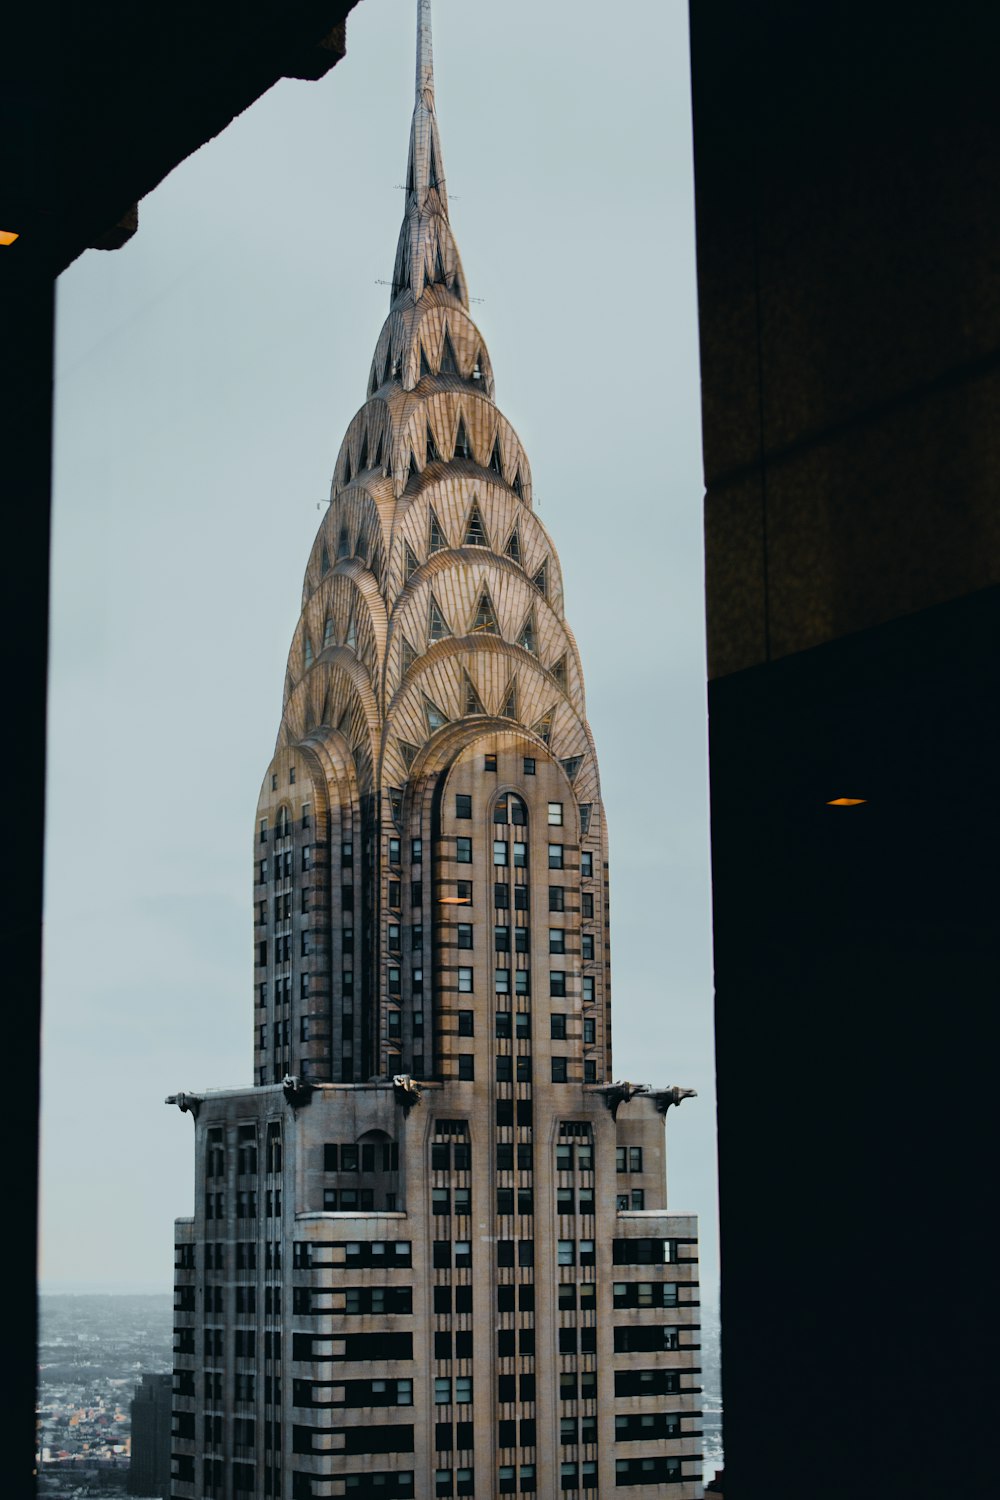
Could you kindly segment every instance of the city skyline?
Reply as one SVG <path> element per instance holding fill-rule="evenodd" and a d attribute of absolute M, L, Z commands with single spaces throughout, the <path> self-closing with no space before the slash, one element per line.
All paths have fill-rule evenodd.
<path fill-rule="evenodd" d="M 173 918 L 180 940 L 190 946 L 186 966 L 201 995 L 214 988 L 227 997 L 225 1008 L 214 1023 L 210 1012 L 206 1012 L 204 998 L 195 1004 L 183 993 L 184 965 L 164 965 L 171 976 L 178 996 L 172 1005 L 175 1017 L 179 1011 L 183 1016 L 186 1030 L 180 1038 L 171 1037 L 167 1047 L 176 1047 L 177 1054 L 197 1058 L 202 1049 L 213 1076 L 201 1077 L 186 1066 L 182 1072 L 176 1071 L 164 1082 L 171 1088 L 218 1084 L 246 1075 L 246 1070 L 234 1071 L 226 1058 L 234 1056 L 228 1035 L 224 1042 L 221 1035 L 231 1030 L 236 1036 L 244 1036 L 242 1014 L 245 1014 L 247 987 L 229 975 L 230 952 L 238 951 L 237 976 L 246 976 L 249 956 L 248 906 L 250 905 L 243 870 L 235 894 L 219 899 L 218 890 L 230 888 L 228 875 L 225 872 L 234 863 L 240 863 L 238 856 L 245 850 L 246 803 L 239 808 L 240 831 L 235 849 L 236 860 L 230 858 L 230 852 L 213 846 L 211 879 L 205 880 L 204 858 L 198 843 L 201 825 L 207 815 L 197 811 L 197 803 L 192 803 L 189 846 L 198 852 L 190 868 L 184 867 L 184 839 L 173 845 L 168 858 L 175 862 L 171 872 L 174 882 Z M 667 1019 L 659 1028 L 656 1026 L 661 1017 L 648 1011 L 644 1017 L 642 1004 L 628 994 L 628 987 L 637 985 L 634 970 L 630 970 L 629 953 L 633 940 L 631 931 L 635 928 L 641 932 L 644 926 L 651 922 L 659 929 L 663 929 L 665 903 L 669 902 L 664 889 L 673 897 L 675 903 L 684 896 L 683 886 L 691 882 L 684 879 L 685 870 L 696 867 L 696 861 L 691 858 L 698 839 L 692 839 L 686 852 L 687 863 L 674 876 L 673 887 L 669 878 L 670 852 L 658 836 L 654 848 L 644 850 L 639 847 L 640 840 L 633 841 L 635 834 L 628 835 L 623 825 L 625 820 L 612 804 L 611 819 L 613 881 L 611 899 L 612 899 L 612 935 L 615 944 L 614 977 L 615 977 L 615 992 L 616 992 L 616 1016 L 618 1017 L 616 1037 L 616 1075 L 634 1076 L 635 1081 L 655 1081 L 647 1073 L 654 1073 L 659 1080 L 666 1072 L 683 1082 L 697 1084 L 700 1096 L 698 1106 L 690 1107 L 701 1111 L 711 1110 L 711 1063 L 706 1043 L 703 1052 L 702 1076 L 692 1076 L 692 1068 L 684 1058 L 695 1054 L 695 1049 L 685 1032 L 696 1034 L 700 1023 L 703 1035 L 707 1036 L 707 1016 L 711 996 L 707 983 L 704 983 L 703 991 L 697 1001 L 701 1007 L 700 1022 L 696 1013 L 690 1022 L 684 1012 L 672 1018 L 677 1024 L 672 1027 L 668 1008 Z M 481 204 L 476 214 L 469 212 L 466 216 L 461 208 L 463 199 L 460 187 L 456 193 L 460 212 L 463 213 L 460 231 L 467 266 L 474 289 L 482 288 L 491 293 L 495 289 L 495 298 L 488 295 L 485 306 L 472 308 L 482 326 L 495 359 L 504 371 L 504 387 L 513 398 L 507 404 L 533 458 L 538 492 L 542 495 L 542 518 L 555 531 L 567 574 L 569 611 L 588 664 L 589 706 L 602 749 L 606 793 L 608 791 L 608 745 L 616 738 L 601 727 L 602 706 L 599 692 L 594 685 L 595 672 L 592 663 L 599 658 L 599 638 L 589 643 L 587 616 L 592 613 L 588 599 L 574 593 L 577 548 L 582 558 L 586 553 L 586 527 L 581 528 L 578 536 L 573 535 L 572 516 L 573 516 L 573 499 L 568 493 L 559 496 L 558 491 L 562 487 L 561 469 L 564 463 L 548 460 L 548 483 L 539 483 L 539 476 L 546 470 L 544 434 L 536 429 L 543 413 L 547 416 L 550 403 L 531 394 L 532 360 L 525 353 L 525 331 L 511 329 L 511 341 L 503 353 L 498 352 L 504 345 L 503 307 L 507 294 L 505 282 L 508 272 L 495 271 L 492 285 L 480 275 L 480 266 L 476 264 L 477 251 L 469 247 L 474 239 L 478 247 L 480 243 L 472 232 L 474 218 L 489 216 L 483 213 Z M 288 467 L 293 476 L 286 482 L 281 482 L 282 527 L 293 533 L 299 556 L 280 577 L 276 566 L 270 567 L 270 557 L 284 546 L 284 538 L 279 542 L 276 536 L 261 551 L 263 568 L 250 565 L 257 587 L 253 591 L 244 591 L 240 600 L 244 612 L 234 617 L 232 599 L 227 599 L 228 619 L 221 613 L 215 622 L 214 643 L 212 638 L 212 631 L 202 631 L 196 642 L 184 640 L 189 675 L 194 679 L 197 691 L 193 694 L 197 707 L 203 712 L 212 700 L 211 684 L 214 666 L 221 673 L 225 664 L 226 646 L 238 643 L 244 632 L 247 617 L 252 615 L 257 622 L 262 611 L 262 600 L 267 612 L 274 603 L 275 614 L 281 618 L 268 629 L 275 637 L 274 654 L 282 654 L 286 637 L 287 601 L 294 596 L 294 584 L 288 587 L 282 582 L 286 575 L 290 581 L 300 568 L 304 550 L 300 538 L 313 528 L 316 517 L 311 493 L 307 503 L 301 493 L 311 487 L 318 500 L 325 486 L 320 479 L 315 462 L 311 463 L 309 480 L 295 477 L 294 461 L 297 456 L 281 450 L 265 453 L 265 470 L 281 473 Z M 345 345 L 346 333 L 328 353 L 321 373 L 332 381 L 345 371 L 354 386 L 357 382 L 357 369 L 364 368 L 365 356 L 360 356 L 366 339 L 370 340 L 371 312 L 366 311 L 364 318 L 358 315 L 358 357 L 354 357 Z M 369 78 L 375 69 L 374 53 L 366 55 L 363 50 L 366 38 L 365 24 L 367 24 L 365 8 L 354 16 L 349 24 L 348 58 L 326 86 L 331 102 L 341 86 L 343 69 L 352 67 L 352 62 L 360 69 L 366 67 Z M 702 915 L 704 924 L 703 950 L 701 956 L 690 948 L 684 962 L 678 962 L 674 954 L 660 959 L 663 974 L 687 973 L 686 987 L 689 993 L 698 988 L 692 976 L 699 969 L 699 958 L 701 962 L 701 980 L 707 975 L 708 934 L 708 893 L 706 875 L 703 889 L 704 908 Z M 132 504 L 140 509 L 142 504 L 141 474 L 112 476 L 117 518 L 127 532 L 136 530 L 136 513 L 129 508 Z M 152 978 L 137 974 L 133 986 L 133 1008 L 125 1028 L 126 1037 L 130 1028 L 138 1033 L 142 1030 L 142 1019 L 153 1023 L 160 1004 L 146 1006 L 141 997 L 149 992 Z M 677 1142 L 676 1155 L 680 1170 L 673 1173 L 673 1183 L 675 1185 L 674 1198 L 682 1208 L 697 1207 L 704 1217 L 712 1212 L 711 1194 L 707 1202 L 691 1203 L 690 1195 L 676 1191 L 678 1176 L 692 1178 L 690 1161 L 682 1163 L 682 1158 L 690 1156 L 688 1144 L 683 1135 Z M 178 612 L 183 613 L 190 606 L 187 598 L 172 597 L 165 602 L 166 616 L 159 639 L 154 632 L 152 644 L 162 650 L 166 648 L 166 658 L 169 658 L 169 641 L 179 630 Z M 218 545 L 214 554 L 209 547 L 204 554 L 203 572 L 225 571 L 226 567 L 235 565 L 235 559 L 242 555 L 239 536 L 230 539 L 235 549 L 231 552 L 223 545 L 223 537 L 218 531 L 213 539 Z M 165 705 L 161 702 L 160 709 L 166 706 L 168 715 L 160 720 L 168 741 L 171 732 L 165 721 L 171 711 L 183 715 L 185 683 L 183 682 L 184 672 L 179 672 L 175 678 L 169 678 Z M 350 414 L 361 402 L 363 391 L 355 389 L 353 392 L 353 405 L 340 403 L 335 413 L 330 402 L 321 403 L 327 408 L 327 427 L 334 442 L 338 424 L 342 428 Z M 658 1031 L 668 1039 L 666 1046 L 663 1048 L 663 1062 L 643 1071 L 643 1034 L 656 1036 Z M 622 870 L 629 868 L 630 860 L 639 868 L 639 879 L 632 886 L 633 891 L 641 891 L 645 909 L 632 911 L 636 901 L 621 901 Z M 361 259 L 367 262 L 367 276 L 358 286 L 364 286 L 371 279 L 371 265 L 385 262 L 384 238 L 380 242 L 378 230 L 374 226 L 370 243 L 365 245 Z M 148 739 L 155 738 L 157 725 L 156 694 L 145 699 L 140 688 L 134 698 L 141 705 L 145 717 L 140 719 Z M 250 717 L 243 708 L 240 711 L 243 714 L 236 737 L 240 743 L 250 745 L 250 767 L 246 774 L 241 769 L 237 778 L 244 790 L 247 776 L 252 780 L 254 772 L 253 728 L 249 723 L 244 731 L 242 726 Z M 355 288 L 350 284 L 350 271 L 345 271 L 340 278 L 344 291 L 340 294 L 340 301 L 332 297 L 329 307 L 324 312 L 331 326 L 337 325 L 339 308 L 345 298 L 350 302 Z M 108 832 L 111 843 L 124 843 L 121 831 L 116 835 L 115 826 L 121 815 L 117 809 L 107 809 L 110 816 L 105 816 L 99 806 L 97 821 L 103 832 Z M 218 920 L 226 928 L 226 948 L 216 950 L 213 924 L 196 910 L 199 905 L 208 905 Z M 653 969 L 647 959 L 647 973 L 642 978 L 647 997 L 647 1007 L 655 1003 L 655 997 L 662 991 L 657 978 L 653 978 L 650 972 Z M 688 623 L 691 632 L 699 642 L 699 651 L 691 673 L 692 682 L 698 683 L 700 697 L 700 613 Z M 684 496 L 695 531 L 700 525 L 697 515 L 697 500 L 701 490 L 697 482 Z M 208 780 L 216 788 L 223 803 L 233 794 L 221 767 Z M 67 410 L 63 389 L 70 390 L 74 367 L 70 361 L 64 368 L 65 385 L 60 384 L 58 401 L 60 419 Z M 231 479 L 233 476 L 242 476 L 237 453 L 230 453 L 224 456 L 222 474 Z M 145 231 L 148 240 L 158 230 L 162 233 L 164 221 L 158 225 L 152 204 L 137 244 Z M 458 155 L 459 162 L 462 160 L 461 153 L 457 153 L 451 137 L 465 134 L 463 130 L 454 129 L 449 137 L 449 166 L 453 183 L 456 175 L 456 155 Z M 538 252 L 532 243 L 526 274 L 528 283 L 542 274 L 537 262 Z M 54 728 L 59 724 L 60 712 L 66 711 L 65 703 L 60 707 L 58 671 L 54 675 Z M 138 804 L 153 829 L 159 826 L 153 799 Z M 63 470 L 57 465 L 57 495 L 65 497 L 73 490 Z M 621 510 L 617 502 L 611 501 L 607 507 L 609 525 L 621 529 Z M 174 1212 L 184 1211 L 184 1198 L 174 1198 L 164 1205 L 164 1219 L 168 1221 Z M 267 672 L 260 666 L 248 673 L 248 680 L 262 686 L 265 700 Z M 379 186 L 381 199 L 387 200 L 389 213 L 398 210 L 398 203 L 393 200 L 391 184 Z M 630 604 L 634 608 L 638 601 L 635 598 L 627 601 L 623 594 L 615 605 L 607 605 L 612 618 L 615 610 L 626 611 Z M 98 471 L 103 457 L 99 439 L 87 459 Z M 122 1092 L 131 1097 L 135 1088 L 134 1075 L 120 1077 Z M 691 391 L 691 434 L 696 439 L 696 388 Z M 131 759 L 137 752 L 123 747 L 112 751 L 112 758 Z M 374 170 L 373 164 L 368 160 L 367 139 L 363 140 L 355 153 L 366 157 L 367 171 Z M 206 784 L 202 776 L 194 776 L 186 782 L 188 792 Z M 172 807 L 175 821 L 180 806 L 171 799 L 177 794 L 168 787 L 167 804 Z M 442 88 L 444 103 L 440 106 L 447 119 L 450 106 L 447 84 Z M 385 107 L 389 109 L 389 100 L 396 92 L 405 98 L 405 89 L 385 89 Z M 649 490 L 641 491 L 636 486 L 637 504 L 648 504 Z M 59 529 L 56 534 L 56 577 L 61 563 Z M 211 899 L 203 902 L 199 894 L 217 883 L 218 889 L 211 894 Z M 160 393 L 171 402 L 177 399 L 177 386 Z M 663 744 L 666 763 L 669 765 L 669 734 L 674 731 L 672 725 Z M 384 289 L 374 288 L 373 306 L 383 301 Z M 609 568 L 608 548 L 601 547 L 601 561 L 605 569 Z M 77 652 L 86 652 L 87 639 L 73 641 Z M 565 485 L 567 491 L 574 485 L 578 491 L 583 488 L 580 476 Z M 292 360 L 287 349 L 282 352 L 287 376 Z M 254 110 L 233 128 L 249 127 Z M 193 336 L 199 320 L 191 317 L 186 329 Z M 169 278 L 163 291 L 164 300 L 169 306 L 171 295 Z M 253 511 L 258 529 L 267 509 Z M 132 662 L 132 669 L 141 680 L 143 662 Z M 481 147 L 485 151 L 489 137 L 494 133 L 483 129 Z M 622 1055 L 635 1060 L 637 1067 L 621 1066 Z M 552 262 L 552 277 L 564 274 L 557 261 Z M 142 1089 L 150 1107 L 155 1106 L 155 1098 L 149 1090 Z M 672 808 L 672 818 L 683 817 L 687 809 Z M 399 156 L 398 142 L 393 145 L 390 160 L 397 161 Z M 701 1166 L 711 1172 L 711 1159 L 703 1155 Z M 122 1011 L 129 1001 L 126 994 L 116 1002 Z M 191 1050 L 192 1033 L 204 1046 Z M 208 151 L 218 151 L 228 137 L 207 148 Z M 206 983 L 203 976 L 207 969 L 217 982 Z M 326 185 L 316 187 L 317 198 L 330 189 Z M 55 1126 L 59 1123 L 57 1103 L 51 1117 Z M 607 481 L 615 481 L 616 470 L 608 468 Z M 151 920 L 155 930 L 162 919 L 161 912 Z M 671 1031 L 681 1039 L 678 1044 L 670 1046 Z M 695 564 L 698 588 L 700 592 L 700 561 Z M 149 910 L 141 913 L 143 923 L 151 923 Z M 565 339 L 557 340 L 559 349 L 570 349 Z M 248 327 L 258 308 L 253 307 L 247 316 Z M 93 904 L 93 892 L 84 901 L 84 909 Z M 139 589 L 131 597 L 134 604 L 145 590 Z M 178 777 L 178 785 L 191 773 L 187 769 Z M 309 99 L 305 110 L 316 112 L 316 106 Z M 296 519 L 292 525 L 288 525 L 288 512 L 291 510 Z M 692 282 L 691 329 L 693 338 L 693 277 Z M 658 452 L 660 444 L 655 441 L 647 451 Z M 227 520 L 236 515 L 227 502 Z M 56 621 L 56 644 L 59 647 L 59 616 Z M 271 713 L 266 700 L 263 712 L 265 718 Z M 659 356 L 652 364 L 662 366 L 664 356 Z M 157 449 L 154 441 L 149 455 L 156 457 Z M 277 250 L 280 234 L 269 248 Z M 664 884 L 663 865 L 667 864 L 668 876 Z M 135 483 L 134 501 L 130 497 L 131 483 Z M 103 277 L 103 269 L 94 272 L 95 279 Z M 333 465 L 328 457 L 323 459 L 328 470 Z M 246 538 L 242 548 L 252 548 L 252 543 Z M 609 721 L 614 715 L 603 708 L 604 715 Z M 571 358 L 567 355 L 567 369 L 574 367 Z M 677 669 L 668 664 L 666 668 L 668 675 Z M 491 319 L 491 309 L 495 307 L 496 324 Z M 454 110 L 456 120 L 462 120 L 458 108 Z M 159 454 L 161 458 L 167 458 L 167 469 L 170 463 L 165 451 Z M 476 184 L 476 192 L 482 194 L 481 182 Z M 621 638 L 616 633 L 611 638 L 617 644 Z M 670 991 L 669 981 L 662 985 L 663 990 Z M 631 370 L 637 369 L 634 360 L 629 361 Z M 211 588 L 211 582 L 206 576 L 202 581 Z M 632 713 L 641 712 L 641 705 L 636 705 Z M 157 663 L 155 650 L 151 653 L 152 662 Z M 457 38 L 451 39 L 450 46 L 457 46 Z M 391 267 L 385 266 L 385 275 L 391 274 Z M 75 788 L 79 796 L 84 791 L 83 787 Z M 333 251 L 328 252 L 328 260 L 333 261 Z M 625 799 L 624 778 L 620 784 Z M 108 1140 L 114 1140 L 113 1126 Z M 668 649 L 673 645 L 671 641 L 664 642 Z M 255 363 L 260 360 L 259 352 L 255 354 Z M 632 1027 L 626 1018 L 632 1014 Z M 206 158 L 207 153 L 202 153 L 199 162 Z M 186 1173 L 186 1163 L 182 1165 L 181 1172 Z M 643 383 L 638 379 L 638 389 L 642 389 Z M 705 1135 L 704 1123 L 701 1126 L 702 1137 Z M 445 29 L 439 20 L 439 32 Z M 586 577 L 586 573 L 577 573 L 577 577 Z M 61 873 L 55 879 L 57 889 Z M 65 1205 L 58 1212 L 65 1215 Z M 119 690 L 125 685 L 121 682 L 117 683 Z M 709 1075 L 707 1086 L 703 1074 Z M 159 437 L 159 430 L 150 436 Z M 614 483 L 608 483 L 608 488 L 613 489 Z M 575 596 L 580 601 L 573 606 Z M 654 972 L 658 976 L 661 968 L 659 967 Z M 122 1148 L 126 1149 L 126 1143 L 121 1141 Z M 447 7 L 440 8 L 447 15 Z M 71 338 L 72 327 L 66 337 Z M 166 1182 L 172 1180 L 168 1172 Z M 202 315 L 207 315 L 207 304 Z M 163 668 L 163 657 L 158 665 Z M 203 966 L 198 975 L 198 964 Z M 158 1085 L 153 1086 L 162 1095 Z M 159 1163 L 159 1148 L 157 1150 L 157 1162 Z M 77 368 L 86 369 L 85 363 Z M 621 847 L 621 841 L 625 842 L 625 849 Z M 53 1138 L 50 1130 L 47 1139 Z M 655 522 L 645 522 L 655 527 Z M 669 792 L 664 793 L 669 802 Z M 186 1157 L 186 1147 L 181 1154 Z M 304 95 L 295 103 L 300 104 Z M 615 675 L 610 671 L 609 680 Z M 218 1035 L 212 1036 L 217 1027 Z M 61 454 L 67 451 L 61 446 Z M 106 1091 L 100 1097 L 107 1098 Z M 83 1191 L 86 1192 L 86 1183 L 83 1184 Z M 273 100 L 264 101 L 266 106 Z M 656 282 L 651 274 L 650 281 Z M 55 793 L 58 803 L 58 790 Z M 232 325 L 230 325 L 230 332 L 232 332 Z"/>

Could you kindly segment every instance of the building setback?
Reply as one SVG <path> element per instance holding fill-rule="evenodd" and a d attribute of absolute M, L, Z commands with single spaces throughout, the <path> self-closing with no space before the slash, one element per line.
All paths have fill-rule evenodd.
<path fill-rule="evenodd" d="M 334 471 L 331 500 L 307 563 L 301 615 L 289 653 L 278 745 L 264 778 L 254 833 L 255 1087 L 171 1098 L 196 1121 L 196 1215 L 177 1221 L 173 1496 L 239 1497 L 541 1495 L 701 1496 L 696 1220 L 667 1210 L 663 1119 L 688 1091 L 612 1082 L 606 829 L 577 648 L 564 618 L 559 559 L 533 510 L 530 466 L 516 434 L 496 406 L 490 354 L 469 315 L 468 287 L 450 224 L 434 100 L 429 0 L 419 0 L 416 102 L 389 316 L 376 343 L 365 404 L 349 426 Z"/>

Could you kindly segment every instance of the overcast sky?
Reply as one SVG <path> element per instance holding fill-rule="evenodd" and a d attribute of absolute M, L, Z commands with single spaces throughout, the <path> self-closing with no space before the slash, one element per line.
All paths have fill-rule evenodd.
<path fill-rule="evenodd" d="M 252 839 L 256 798 L 278 728 L 286 651 L 298 616 L 302 575 L 341 438 L 364 396 L 374 346 L 384 318 L 400 216 L 414 69 L 415 0 L 364 0 L 348 20 L 348 57 L 318 84 L 284 80 L 142 201 L 138 235 L 118 253 L 87 252 L 59 281 L 47 846 L 43 1107 L 43 1285 L 170 1289 L 173 1217 L 193 1211 L 191 1121 L 162 1103 L 167 1092 L 252 1083 Z M 454 228 L 496 375 L 498 404 L 519 432 L 532 465 L 536 503 L 562 557 L 568 620 L 579 642 L 610 830 L 615 1077 L 697 1088 L 700 1097 L 667 1115 L 670 1206 L 701 1215 L 707 1291 L 717 1278 L 699 400 L 686 6 L 683 0 L 506 0 L 435 0 L 436 93 Z"/>

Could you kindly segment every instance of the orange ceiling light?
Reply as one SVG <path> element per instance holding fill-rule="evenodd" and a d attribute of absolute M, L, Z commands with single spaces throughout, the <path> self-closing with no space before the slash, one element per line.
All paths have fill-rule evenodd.
<path fill-rule="evenodd" d="M 829 800 L 826 805 L 838 807 L 851 807 L 865 804 L 867 799 L 847 797 L 840 797 Z"/>
<path fill-rule="evenodd" d="M 0 230 L 0 246 L 7 246 L 15 242 L 19 237 L 18 232 L 6 230 Z"/>
<path fill-rule="evenodd" d="M 439 904 L 472 905 L 471 898 L 466 897 L 446 896 L 439 899 Z"/>

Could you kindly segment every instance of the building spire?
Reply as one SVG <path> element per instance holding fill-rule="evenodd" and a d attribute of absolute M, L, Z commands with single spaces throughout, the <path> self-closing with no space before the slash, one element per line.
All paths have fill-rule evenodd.
<path fill-rule="evenodd" d="M 398 247 L 393 281 L 392 306 L 396 306 L 401 295 L 410 294 L 416 303 L 427 285 L 445 286 L 467 307 L 467 293 L 457 250 L 451 232 L 441 146 L 435 108 L 430 0 L 418 0 L 415 99 L 410 135 L 406 182 L 407 202 Z"/>
<path fill-rule="evenodd" d="M 434 87 L 431 0 L 418 0 L 418 23 L 416 79 L 416 99 L 418 103 L 428 95 L 433 96 Z"/>

